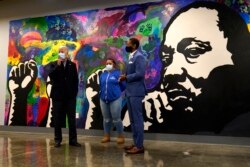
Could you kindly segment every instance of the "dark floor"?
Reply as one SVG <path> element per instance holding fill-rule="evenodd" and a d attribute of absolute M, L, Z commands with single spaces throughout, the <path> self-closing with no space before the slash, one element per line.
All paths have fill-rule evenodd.
<path fill-rule="evenodd" d="M 130 167 L 134 166 L 139 167 L 161 167 L 165 166 L 170 167 L 232 167 L 245 167 L 250 166 L 250 146 L 244 145 L 203 144 L 201 143 L 147 140 L 144 143 L 146 150 L 144 154 L 136 155 L 126 155 L 123 150 L 123 145 L 117 145 L 114 138 L 112 138 L 112 142 L 105 144 L 100 144 L 101 137 L 97 137 L 81 135 L 78 136 L 79 141 L 83 146 L 80 148 L 76 148 L 68 145 L 67 135 L 64 135 L 63 144 L 60 148 L 54 148 L 53 143 L 53 133 L 37 133 L 27 132 L 23 133 L 0 131 L 0 167 L 72 167 L 77 166 L 82 167 L 86 166 L 91 167 L 124 167 Z M 126 144 L 130 144 L 131 140 L 126 137 Z"/>

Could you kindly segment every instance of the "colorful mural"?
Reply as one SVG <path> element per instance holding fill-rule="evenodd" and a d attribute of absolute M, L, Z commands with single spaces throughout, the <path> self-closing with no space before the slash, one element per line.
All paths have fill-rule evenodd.
<path fill-rule="evenodd" d="M 192 35 L 199 30 L 200 22 L 195 22 L 197 14 L 211 13 L 207 11 L 202 12 L 198 11 L 189 14 L 185 8 L 187 5 L 195 6 L 195 0 L 181 1 L 183 0 L 169 1 L 164 1 L 102 9 L 48 16 L 10 21 L 8 65 L 8 84 L 6 96 L 5 125 L 38 126 L 53 127 L 53 107 L 50 102 L 49 94 L 51 87 L 44 65 L 59 58 L 57 53 L 59 46 L 65 45 L 69 46 L 71 58 L 78 65 L 79 87 L 77 99 L 77 127 L 88 129 L 102 129 L 102 118 L 99 106 L 97 78 L 105 64 L 105 58 L 112 57 L 116 60 L 120 69 L 124 71 L 124 62 L 128 60 L 125 50 L 125 43 L 131 36 L 139 39 L 141 44 L 140 48 L 149 61 L 145 77 L 148 94 L 144 101 L 145 107 L 145 129 L 149 132 L 184 133 L 196 133 L 200 131 L 210 131 L 214 133 L 219 132 L 239 114 L 247 113 L 248 108 L 235 113 L 225 119 L 224 123 L 217 124 L 213 127 L 205 125 L 202 129 L 196 126 L 203 124 L 200 119 L 195 125 L 186 123 L 190 121 L 195 122 L 197 118 L 204 118 L 204 114 L 197 116 L 195 110 L 202 105 L 212 105 L 213 100 L 206 97 L 202 100 L 212 102 L 204 104 L 196 102 L 196 97 L 203 94 L 207 88 L 200 88 L 198 82 L 192 87 L 185 89 L 190 94 L 189 98 L 195 102 L 195 106 L 191 106 L 184 100 L 177 101 L 172 99 L 182 99 L 183 95 L 173 95 L 174 90 L 180 88 L 175 77 L 168 77 L 166 73 L 170 72 L 168 76 L 173 76 L 177 70 L 176 66 L 170 71 L 174 53 L 180 50 L 186 55 L 187 48 L 179 46 L 174 50 L 174 44 L 168 45 L 172 42 L 168 40 L 178 38 L 182 31 L 189 32 L 188 38 L 183 38 L 182 45 L 186 47 L 190 44 L 195 48 L 201 47 L 198 53 L 194 51 L 189 53 L 195 57 L 206 52 L 214 51 L 213 38 L 217 41 L 218 33 L 213 35 L 213 31 L 205 32 L 211 24 L 201 30 L 211 37 L 204 41 L 198 39 L 198 35 Z M 215 14 L 227 8 L 234 13 L 238 13 L 244 24 L 237 35 L 241 42 L 249 42 L 250 20 L 250 5 L 248 1 L 227 1 L 217 0 L 215 7 L 225 4 L 229 7 L 219 8 L 210 8 L 209 1 L 203 1 L 203 7 L 216 12 L 203 19 L 204 23 L 208 23 L 205 18 L 211 18 L 219 23 L 220 16 Z M 186 60 L 189 64 L 196 64 L 189 69 L 197 72 L 204 68 L 211 68 L 205 75 L 188 75 L 191 84 L 194 78 L 201 80 L 210 76 L 217 66 L 234 65 L 238 63 L 228 57 L 228 61 L 206 66 L 206 64 L 214 64 L 215 60 L 204 60 L 204 64 L 198 65 L 197 61 L 187 55 Z M 126 99 L 124 97 L 123 117 L 124 124 L 129 131 L 129 123 L 126 110 Z M 245 51 L 231 49 L 219 42 L 219 47 L 229 48 L 230 55 Z M 174 21 L 185 12 L 186 19 L 181 17 L 183 24 L 175 25 Z M 233 92 L 236 97 L 239 92 L 244 91 L 234 87 L 228 91 Z M 230 99 L 228 102 L 222 101 L 218 104 L 242 102 Z M 219 120 L 211 118 L 207 121 L 223 122 L 223 118 Z M 248 27 L 247 34 L 241 35 L 241 31 L 245 31 L 244 27 Z M 176 83 L 177 87 L 168 88 L 172 83 Z M 222 106 L 215 104 L 211 110 Z M 217 54 L 225 54 L 219 48 Z M 229 35 L 224 32 L 224 38 L 229 38 Z M 178 60 L 178 64 L 184 64 L 183 60 Z M 221 32 L 226 28 L 218 26 Z M 195 30 L 195 25 L 189 28 L 190 24 L 198 25 Z M 226 107 L 220 110 L 231 110 Z M 224 26 L 233 26 L 228 23 Z M 172 29 L 170 25 L 177 26 Z M 235 43 L 231 48 L 237 47 Z M 250 102 L 246 97 L 245 102 Z M 233 40 L 237 41 L 236 36 Z M 250 81 L 247 77 L 246 82 Z"/>

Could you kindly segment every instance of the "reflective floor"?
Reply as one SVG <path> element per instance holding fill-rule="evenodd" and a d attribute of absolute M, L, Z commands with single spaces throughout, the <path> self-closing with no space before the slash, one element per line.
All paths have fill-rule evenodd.
<path fill-rule="evenodd" d="M 145 143 L 146 152 L 144 154 L 136 155 L 126 155 L 123 150 L 123 145 L 117 145 L 114 138 L 112 138 L 113 141 L 107 144 L 100 144 L 101 137 L 91 137 L 80 135 L 78 138 L 83 147 L 77 148 L 68 145 L 67 135 L 64 136 L 63 145 L 59 148 L 54 148 L 53 144 L 53 135 L 49 133 L 26 133 L 4 132 L 0 132 L 0 167 L 72 167 L 77 166 L 82 167 L 86 166 L 91 167 L 130 167 L 134 166 L 139 167 L 161 167 L 165 166 L 170 167 L 212 167 L 216 166 L 221 167 L 245 167 L 250 166 L 250 146 L 223 145 L 187 143 L 181 142 L 146 140 Z M 130 144 L 131 140 L 126 138 L 126 144 Z"/>

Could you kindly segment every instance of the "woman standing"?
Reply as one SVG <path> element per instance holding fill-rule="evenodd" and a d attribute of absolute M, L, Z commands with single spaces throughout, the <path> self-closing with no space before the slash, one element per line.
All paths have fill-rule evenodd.
<path fill-rule="evenodd" d="M 110 132 L 113 124 L 115 125 L 117 133 L 118 133 L 117 142 L 119 144 L 123 144 L 125 141 L 123 131 L 123 124 L 121 119 L 122 99 L 121 94 L 122 92 L 125 88 L 125 82 L 120 82 L 119 79 L 121 73 L 118 69 L 114 68 L 116 67 L 116 63 L 114 59 L 110 58 L 109 57 L 106 61 L 106 67 L 103 73 L 101 74 L 99 79 L 100 83 L 100 105 L 102 112 L 103 118 L 104 136 L 102 140 L 100 141 L 103 143 L 110 142 Z"/>

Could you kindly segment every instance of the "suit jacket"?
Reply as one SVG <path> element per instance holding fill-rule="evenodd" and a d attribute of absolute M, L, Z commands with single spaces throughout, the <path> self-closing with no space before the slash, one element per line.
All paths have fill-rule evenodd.
<path fill-rule="evenodd" d="M 62 62 L 61 65 L 57 65 L 57 61 L 49 63 L 45 68 L 47 71 L 49 75 L 51 81 L 52 87 L 51 91 L 50 96 L 52 99 L 53 100 L 58 100 L 71 99 L 76 98 L 78 90 L 78 75 L 77 71 L 76 64 L 72 62 L 69 60 L 66 61 L 66 64 L 65 68 Z"/>
<path fill-rule="evenodd" d="M 145 96 L 146 92 L 146 88 L 145 86 L 144 79 L 146 67 L 146 59 L 142 54 L 141 52 L 137 51 L 134 54 L 132 59 L 130 59 L 126 66 L 126 82 L 127 80 L 126 90 L 125 92 L 127 97 L 132 96 Z"/>

